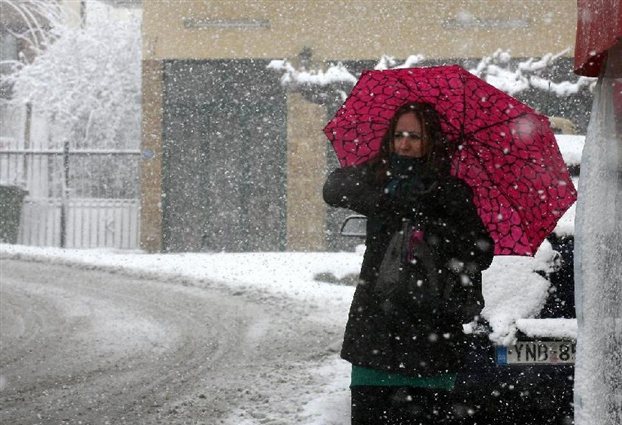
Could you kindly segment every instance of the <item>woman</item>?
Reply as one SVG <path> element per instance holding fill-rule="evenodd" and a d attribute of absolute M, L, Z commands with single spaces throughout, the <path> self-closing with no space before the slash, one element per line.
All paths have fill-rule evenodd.
<path fill-rule="evenodd" d="M 493 257 L 493 243 L 472 202 L 472 191 L 463 181 L 450 175 L 451 147 L 442 134 L 438 115 L 431 105 L 423 103 L 407 103 L 397 110 L 383 139 L 380 155 L 365 165 L 337 169 L 330 174 L 324 186 L 324 199 L 329 205 L 350 209 L 367 216 L 366 250 L 360 275 L 361 282 L 356 289 L 349 315 L 341 356 L 352 364 L 352 424 L 388 424 L 449 423 L 455 419 L 449 398 L 467 343 L 461 324 L 471 322 L 482 310 L 481 271 L 489 266 Z M 403 227 L 408 222 L 408 261 L 399 268 L 400 282 L 398 286 L 385 284 L 388 263 L 385 254 L 393 236 Z"/>

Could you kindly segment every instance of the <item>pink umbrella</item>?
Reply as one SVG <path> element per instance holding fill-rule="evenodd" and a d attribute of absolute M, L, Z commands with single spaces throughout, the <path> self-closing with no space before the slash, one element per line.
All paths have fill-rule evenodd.
<path fill-rule="evenodd" d="M 325 127 L 324 132 L 332 143 L 341 165 L 347 166 L 365 163 L 379 153 L 381 140 L 396 109 L 405 103 L 413 101 L 426 102 L 433 105 L 442 118 L 442 128 L 447 138 L 459 146 L 453 160 L 452 173 L 470 185 L 474 192 L 474 201 L 483 220 L 495 242 L 495 255 L 533 255 L 541 243 L 551 233 L 562 214 L 576 201 L 576 191 L 569 176 L 547 118 L 505 93 L 497 89 L 458 66 L 448 66 L 364 72 L 343 105 Z"/>

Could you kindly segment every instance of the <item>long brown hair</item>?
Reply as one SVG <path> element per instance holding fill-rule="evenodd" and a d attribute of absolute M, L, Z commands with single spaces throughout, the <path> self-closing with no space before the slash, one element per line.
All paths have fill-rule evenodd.
<path fill-rule="evenodd" d="M 453 145 L 448 142 L 441 129 L 440 118 L 434 107 L 430 104 L 422 102 L 408 102 L 398 108 L 389 123 L 389 127 L 382 140 L 380 152 L 374 161 L 377 165 L 377 171 L 376 175 L 381 181 L 386 180 L 389 167 L 389 159 L 393 149 L 393 144 L 395 131 L 399 118 L 408 113 L 414 113 L 421 123 L 423 128 L 424 137 L 427 144 L 425 151 L 424 159 L 431 169 L 441 176 L 448 175 L 451 167 L 451 160 L 453 153 Z"/>

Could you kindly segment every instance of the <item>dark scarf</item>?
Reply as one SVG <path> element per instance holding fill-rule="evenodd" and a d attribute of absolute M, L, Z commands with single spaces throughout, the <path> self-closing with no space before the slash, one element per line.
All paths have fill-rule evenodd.
<path fill-rule="evenodd" d="M 420 175 L 429 173 L 429 169 L 427 162 L 424 158 L 408 157 L 392 153 L 390 156 L 389 169 L 394 176 L 404 178 L 406 177 Z"/>
<path fill-rule="evenodd" d="M 412 180 L 412 189 L 419 191 L 424 191 L 430 188 L 433 182 L 437 180 L 437 176 L 431 168 L 425 158 L 407 157 L 392 153 L 389 159 L 389 169 L 395 185 L 395 180 L 410 179 Z"/>

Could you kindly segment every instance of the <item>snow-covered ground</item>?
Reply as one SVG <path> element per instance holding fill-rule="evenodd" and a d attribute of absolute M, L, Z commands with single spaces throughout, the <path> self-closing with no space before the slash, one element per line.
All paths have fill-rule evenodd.
<path fill-rule="evenodd" d="M 117 271 L 150 278 L 178 280 L 194 286 L 218 285 L 241 291 L 249 291 L 290 298 L 305 305 L 331 305 L 336 320 L 344 320 L 354 291 L 354 283 L 362 261 L 362 246 L 355 252 L 330 253 L 326 252 L 208 253 L 153 254 L 103 249 L 79 250 L 0 244 L 0 255 L 38 261 L 58 263 L 110 271 Z M 486 306 L 482 314 L 493 327 L 492 339 L 499 343 L 510 343 L 517 329 L 517 323 L 524 332 L 536 336 L 576 336 L 576 323 L 572 320 L 561 321 L 557 326 L 553 323 L 539 330 L 540 325 L 524 319 L 531 319 L 540 311 L 548 295 L 549 282 L 534 271 L 550 272 L 555 254 L 546 240 L 534 257 L 502 256 L 495 257 L 492 266 L 483 273 L 484 291 Z"/>
<path fill-rule="evenodd" d="M 150 254 L 104 249 L 76 250 L 0 244 L 0 256 L 69 265 L 74 267 L 118 272 L 140 277 L 172 281 L 198 287 L 219 286 L 228 288 L 236 292 L 283 297 L 299 304 L 311 314 L 325 314 L 324 319 L 334 323 L 345 323 L 350 302 L 354 289 L 353 282 L 362 262 L 362 252 L 316 253 L 285 252 L 281 253 L 204 253 Z M 557 336 L 576 337 L 576 322 L 572 320 L 548 321 L 545 327 L 539 320 L 531 320 L 540 310 L 548 294 L 549 282 L 533 271 L 550 269 L 553 253 L 546 240 L 535 257 L 496 257 L 491 268 L 484 272 L 484 292 L 486 304 L 483 314 L 493 327 L 492 339 L 501 343 L 510 343 L 518 328 L 530 336 Z M 332 354 L 315 373 L 325 378 L 325 385 L 317 389 L 317 394 L 303 408 L 312 424 L 344 424 L 348 403 L 349 365 Z"/>

